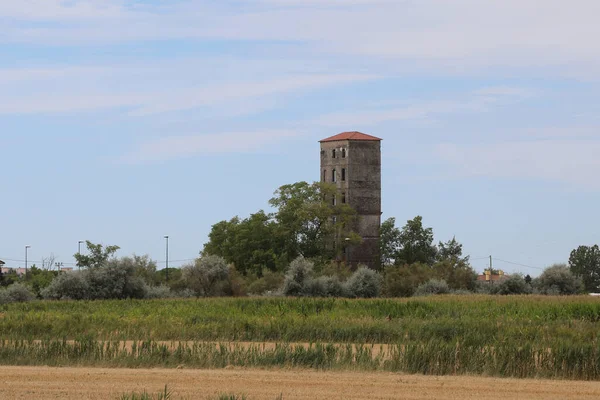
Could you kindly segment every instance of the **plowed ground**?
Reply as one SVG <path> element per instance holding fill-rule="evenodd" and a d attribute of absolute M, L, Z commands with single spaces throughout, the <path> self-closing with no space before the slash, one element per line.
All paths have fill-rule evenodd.
<path fill-rule="evenodd" d="M 258 399 L 273 400 L 281 394 L 283 399 L 451 399 L 491 399 L 600 399 L 600 382 L 525 380 L 474 377 L 437 377 L 406 375 L 391 373 L 325 372 L 302 370 L 267 370 L 245 369 L 205 370 L 161 369 L 51 368 L 47 367 L 0 367 L 0 399 L 118 399 L 124 393 L 146 391 L 153 393 L 160 391 L 167 383 L 174 393 L 173 399 L 203 399 L 223 393 L 245 394 L 249 400 Z"/>

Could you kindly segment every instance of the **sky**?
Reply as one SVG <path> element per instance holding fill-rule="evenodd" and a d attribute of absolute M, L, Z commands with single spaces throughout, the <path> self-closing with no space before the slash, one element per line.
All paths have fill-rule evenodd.
<path fill-rule="evenodd" d="M 0 0 L 0 257 L 10 266 L 24 266 L 26 244 L 31 265 L 51 255 L 70 267 L 80 239 L 122 247 L 117 255 L 146 254 L 165 266 L 165 235 L 169 235 L 170 266 L 178 266 L 199 255 L 213 223 L 265 209 L 274 191 L 283 184 L 319 180 L 319 140 L 344 131 L 360 131 L 382 138 L 383 218 L 395 217 L 399 226 L 420 214 L 439 242 L 456 237 L 478 272 L 484 270 L 492 254 L 495 268 L 535 276 L 552 263 L 567 262 L 571 249 L 600 242 L 600 33 L 598 0 L 423 0 L 134 0 Z"/>

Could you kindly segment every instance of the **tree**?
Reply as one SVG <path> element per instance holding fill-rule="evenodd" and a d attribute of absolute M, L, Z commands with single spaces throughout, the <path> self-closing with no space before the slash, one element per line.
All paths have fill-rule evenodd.
<path fill-rule="evenodd" d="M 475 283 L 477 278 L 477 274 L 473 268 L 463 259 L 447 258 L 442 261 L 435 263 L 432 268 L 433 270 L 433 275 L 439 279 L 444 280 L 448 284 L 451 289 L 458 290 L 458 289 L 471 290 L 475 289 Z"/>
<path fill-rule="evenodd" d="M 251 272 L 261 275 L 264 268 L 274 271 L 278 269 L 279 254 L 276 253 L 276 249 L 281 249 L 277 242 L 276 223 L 262 210 L 241 221 L 240 217 L 235 217 L 228 221 L 222 221 L 214 225 L 209 235 L 209 242 L 205 244 L 202 254 L 204 256 L 213 255 L 223 257 L 226 261 L 234 264 L 237 270 L 244 274 Z"/>
<path fill-rule="evenodd" d="M 398 254 L 400 247 L 400 238 L 401 232 L 395 225 L 395 218 L 392 217 L 385 220 L 380 227 L 380 250 L 381 262 L 383 267 L 388 266 L 393 264 Z"/>
<path fill-rule="evenodd" d="M 202 256 L 213 255 L 221 256 L 243 274 L 253 273 L 260 277 L 264 268 L 274 271 L 282 271 L 291 261 L 300 256 L 321 261 L 331 260 L 343 250 L 343 246 L 335 246 L 336 243 L 353 244 L 360 243 L 361 239 L 351 230 L 357 214 L 350 206 L 341 202 L 333 202 L 332 199 L 338 190 L 331 184 L 298 182 L 280 187 L 269 202 L 275 209 L 274 213 L 267 214 L 262 210 L 245 219 L 235 217 L 228 221 L 222 221 L 212 226 L 208 241 L 202 251 Z"/>
<path fill-rule="evenodd" d="M 323 261 L 334 258 L 342 249 L 342 245 L 337 248 L 333 244 L 349 238 L 350 244 L 357 244 L 357 239 L 351 230 L 356 217 L 356 212 L 348 205 L 336 198 L 338 193 L 335 185 L 319 182 L 310 184 L 306 182 L 298 182 L 293 184 L 281 186 L 275 193 L 269 204 L 277 210 L 273 216 L 277 224 L 279 238 L 289 261 L 300 256 L 307 258 L 319 258 Z"/>
<path fill-rule="evenodd" d="M 438 246 L 437 257 L 438 261 L 451 260 L 454 262 L 461 262 L 468 263 L 470 256 L 462 257 L 462 245 L 454 237 L 445 243 L 440 241 Z"/>
<path fill-rule="evenodd" d="M 592 246 L 580 246 L 571 252 L 569 260 L 569 266 L 572 273 L 582 278 L 586 291 L 591 292 L 597 292 L 600 288 L 600 249 L 598 245 Z"/>
<path fill-rule="evenodd" d="M 80 267 L 96 268 L 105 265 L 109 259 L 113 256 L 120 247 L 114 245 L 105 247 L 101 244 L 94 244 L 89 241 L 86 241 L 86 244 L 89 254 L 82 254 L 76 253 L 74 257 Z"/>
<path fill-rule="evenodd" d="M 542 294 L 557 295 L 572 295 L 580 293 L 584 288 L 582 279 L 580 277 L 576 277 L 565 264 L 555 264 L 545 269 L 539 277 L 534 280 L 534 285 L 537 291 Z"/>
<path fill-rule="evenodd" d="M 197 297 L 206 297 L 223 295 L 229 274 L 229 269 L 226 260 L 221 257 L 212 255 L 214 256 L 204 256 L 195 260 L 194 264 L 183 267 L 183 278 L 186 282 L 189 289 L 193 290 Z"/>
<path fill-rule="evenodd" d="M 433 242 L 433 232 L 432 228 L 424 228 L 422 222 L 422 217 L 418 216 L 413 219 L 408 221 L 400 233 L 399 242 L 400 246 L 396 260 L 396 264 L 405 264 L 422 263 L 430 265 L 434 263 L 436 258 L 437 249 Z"/>

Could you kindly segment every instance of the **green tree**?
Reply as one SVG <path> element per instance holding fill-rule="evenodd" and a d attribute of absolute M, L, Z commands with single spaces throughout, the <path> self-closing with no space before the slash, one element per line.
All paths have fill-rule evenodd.
<path fill-rule="evenodd" d="M 344 241 L 355 245 L 361 241 L 351 230 L 357 214 L 349 205 L 342 203 L 335 185 L 318 182 L 310 184 L 306 182 L 298 182 L 293 184 L 281 186 L 275 193 L 269 204 L 277 210 L 273 216 L 277 224 L 278 229 L 277 233 L 288 262 L 300 256 L 307 258 L 316 258 L 323 261 L 332 259 L 343 250 L 343 246 L 335 247 L 334 243 Z"/>
<path fill-rule="evenodd" d="M 462 245 L 454 237 L 445 243 L 440 241 L 438 246 L 437 255 L 437 261 L 451 260 L 457 263 L 460 262 L 468 263 L 469 260 L 469 256 L 463 257 Z"/>
<path fill-rule="evenodd" d="M 222 221 L 212 226 L 208 241 L 202 251 L 202 256 L 215 255 L 222 257 L 228 262 L 234 264 L 237 270 L 246 275 L 251 272 L 261 278 L 264 268 L 273 271 L 282 271 L 294 259 L 300 256 L 321 261 L 330 260 L 343 251 L 343 246 L 335 246 L 335 243 L 353 244 L 360 243 L 361 239 L 352 230 L 356 215 L 353 209 L 340 201 L 332 201 L 337 192 L 335 186 L 319 183 L 298 182 L 280 187 L 268 203 L 275 208 L 275 213 L 267 214 L 262 210 L 243 220 L 237 217 L 227 221 Z"/>
<path fill-rule="evenodd" d="M 108 261 L 120 247 L 114 245 L 105 247 L 101 244 L 95 244 L 89 241 L 86 241 L 86 245 L 88 250 L 88 254 L 80 254 L 76 253 L 74 257 L 80 267 L 89 268 L 95 268 L 100 267 L 105 265 Z"/>
<path fill-rule="evenodd" d="M 569 260 L 569 266 L 572 273 L 582 278 L 586 291 L 591 292 L 597 292 L 600 288 L 600 249 L 598 245 L 592 246 L 580 246 L 571 252 Z"/>
<path fill-rule="evenodd" d="M 398 252 L 400 248 L 400 242 L 401 232 L 395 225 L 396 219 L 392 217 L 385 220 L 380 227 L 380 253 L 382 266 L 386 266 L 393 265 L 395 260 L 398 255 Z"/>
<path fill-rule="evenodd" d="M 432 267 L 434 276 L 445 281 L 451 289 L 456 290 L 460 289 L 469 290 L 473 290 L 475 287 L 475 283 L 477 278 L 477 274 L 473 268 L 468 263 L 462 259 L 457 260 L 453 258 L 447 258 L 436 263 Z"/>
<path fill-rule="evenodd" d="M 223 257 L 226 261 L 234 264 L 237 270 L 244 274 L 253 272 L 261 276 L 263 267 L 273 271 L 278 269 L 279 254 L 276 253 L 276 249 L 280 249 L 276 229 L 276 224 L 268 214 L 262 210 L 243 220 L 236 216 L 229 221 L 221 221 L 213 226 L 209 235 L 209 242 L 206 243 L 202 252 L 203 256 L 213 255 Z"/>
<path fill-rule="evenodd" d="M 400 247 L 397 253 L 396 264 L 402 265 L 407 264 L 422 263 L 432 265 L 435 261 L 437 253 L 437 249 L 433 242 L 433 228 L 423 228 L 422 216 L 418 216 L 408 222 L 402 229 L 400 233 L 399 242 Z"/>
<path fill-rule="evenodd" d="M 584 288 L 582 280 L 580 277 L 576 277 L 565 264 L 555 264 L 545 269 L 539 277 L 532 281 L 538 293 L 552 295 L 574 295 L 582 292 Z"/>

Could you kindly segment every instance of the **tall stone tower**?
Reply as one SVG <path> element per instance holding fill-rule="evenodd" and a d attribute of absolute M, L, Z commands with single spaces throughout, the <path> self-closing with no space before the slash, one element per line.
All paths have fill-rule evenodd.
<path fill-rule="evenodd" d="M 380 255 L 379 246 L 379 239 L 381 220 L 381 143 L 382 139 L 359 132 L 344 132 L 320 141 L 321 151 L 321 181 L 336 184 L 338 191 L 338 196 L 334 201 L 349 204 L 359 215 L 354 229 L 362 238 L 362 244 L 345 246 L 344 257 L 348 265 L 355 267 L 359 264 L 364 264 L 372 268 L 378 268 Z"/>

